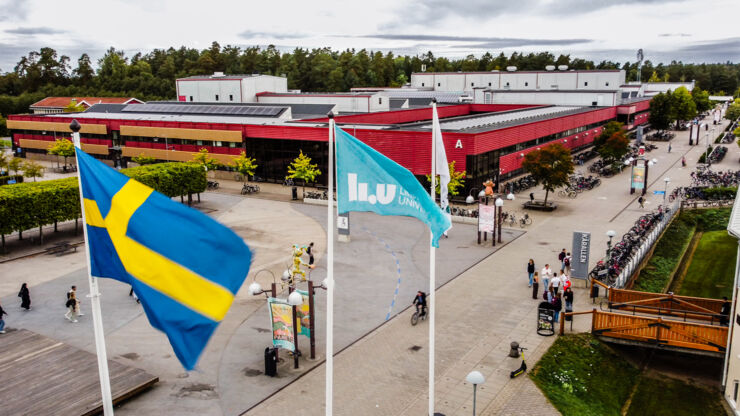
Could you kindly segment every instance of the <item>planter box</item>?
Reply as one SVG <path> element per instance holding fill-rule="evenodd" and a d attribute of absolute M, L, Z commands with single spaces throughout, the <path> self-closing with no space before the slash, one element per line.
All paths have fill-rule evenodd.
<path fill-rule="evenodd" d="M 523 207 L 526 209 L 542 211 L 550 212 L 555 210 L 557 207 L 557 205 L 551 202 L 548 202 L 547 205 L 537 201 L 531 202 L 528 201 L 523 204 Z"/>

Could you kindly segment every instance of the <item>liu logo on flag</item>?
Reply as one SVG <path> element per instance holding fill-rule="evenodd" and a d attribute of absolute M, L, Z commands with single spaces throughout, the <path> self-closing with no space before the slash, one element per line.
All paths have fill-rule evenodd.
<path fill-rule="evenodd" d="M 377 203 L 384 205 L 386 205 L 392 202 L 395 196 L 396 190 L 396 184 L 376 184 L 376 193 L 368 195 L 368 183 L 358 182 L 357 173 L 350 173 L 347 175 L 348 181 L 348 195 L 349 201 L 356 201 L 367 202 L 373 205 Z"/>

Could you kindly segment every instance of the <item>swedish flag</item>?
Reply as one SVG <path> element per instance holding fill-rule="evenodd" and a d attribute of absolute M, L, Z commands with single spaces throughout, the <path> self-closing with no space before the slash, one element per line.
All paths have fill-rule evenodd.
<path fill-rule="evenodd" d="M 193 368 L 214 330 L 226 314 L 248 273 L 251 261 L 250 249 L 239 236 L 206 215 L 177 203 L 148 187 L 115 171 L 77 148 L 77 153 L 87 227 L 92 276 L 112 278 L 132 285 L 143 306 L 150 323 L 166 334 L 180 362 L 188 371 Z"/>

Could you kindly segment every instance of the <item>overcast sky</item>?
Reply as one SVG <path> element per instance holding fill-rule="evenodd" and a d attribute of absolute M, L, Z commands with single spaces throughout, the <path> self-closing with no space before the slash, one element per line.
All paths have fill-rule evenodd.
<path fill-rule="evenodd" d="M 86 52 L 96 59 L 110 46 L 124 50 L 128 55 L 171 46 L 206 48 L 215 40 L 222 45 L 274 45 L 287 50 L 298 46 L 390 50 L 400 54 L 419 54 L 430 50 L 436 55 L 455 57 L 485 53 L 547 51 L 595 60 L 633 61 L 638 48 L 645 49 L 645 58 L 655 62 L 669 62 L 674 59 L 686 62 L 740 62 L 740 31 L 736 24 L 740 10 L 740 0 L 379 0 L 358 2 L 350 0 L 253 1 L 237 0 L 207 1 L 173 0 L 77 0 L 70 2 L 43 0 L 0 0 L 0 71 L 11 71 L 21 56 L 47 45 L 70 57 L 73 68 L 80 54 Z"/>

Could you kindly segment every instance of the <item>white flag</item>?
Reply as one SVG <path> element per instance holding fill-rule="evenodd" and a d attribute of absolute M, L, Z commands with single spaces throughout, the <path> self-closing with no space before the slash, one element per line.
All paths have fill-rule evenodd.
<path fill-rule="evenodd" d="M 436 148 L 436 174 L 440 177 L 439 181 L 440 191 L 440 206 L 447 214 L 450 211 L 448 197 L 448 187 L 450 180 L 449 168 L 442 136 L 437 110 L 435 105 L 433 109 L 433 140 L 435 140 Z"/>

